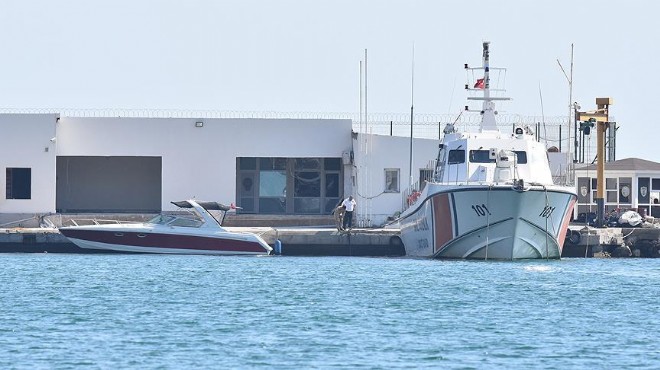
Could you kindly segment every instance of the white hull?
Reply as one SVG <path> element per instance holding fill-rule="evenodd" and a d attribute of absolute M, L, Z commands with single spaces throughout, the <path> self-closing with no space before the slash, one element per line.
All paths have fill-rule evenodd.
<path fill-rule="evenodd" d="M 107 250 L 120 252 L 143 253 L 172 254 L 188 254 L 211 255 L 267 255 L 269 251 L 257 252 L 225 251 L 218 251 L 206 249 L 202 250 L 195 250 L 179 248 L 165 248 L 127 245 L 117 244 L 111 244 L 73 238 L 69 238 L 70 241 L 79 247 L 84 249 Z"/>
<path fill-rule="evenodd" d="M 549 187 L 535 186 L 528 187 L 525 191 L 519 191 L 508 185 L 495 186 L 481 185 L 452 186 L 428 183 L 422 198 L 405 213 L 400 221 L 401 233 L 407 256 L 435 258 L 512 260 L 517 259 L 558 259 L 561 255 L 564 239 L 576 197 L 572 189 L 553 186 Z"/>
<path fill-rule="evenodd" d="M 101 225 L 79 226 L 60 228 L 60 232 L 66 236 L 71 242 L 84 249 L 108 250 L 122 252 L 153 253 L 182 254 L 229 255 L 268 255 L 272 249 L 260 236 L 250 233 L 229 232 L 222 229 L 215 229 L 180 227 L 164 227 L 159 225 L 143 224 L 123 225 Z"/>

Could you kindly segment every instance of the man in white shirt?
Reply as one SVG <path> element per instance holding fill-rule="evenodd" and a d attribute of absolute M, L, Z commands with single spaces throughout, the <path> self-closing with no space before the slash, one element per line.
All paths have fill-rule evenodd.
<path fill-rule="evenodd" d="M 346 207 L 345 208 L 345 214 L 343 220 L 343 226 L 344 230 L 347 230 L 352 228 L 352 223 L 353 213 L 356 205 L 356 201 L 354 200 L 352 196 L 350 196 L 342 202 L 342 206 Z"/>

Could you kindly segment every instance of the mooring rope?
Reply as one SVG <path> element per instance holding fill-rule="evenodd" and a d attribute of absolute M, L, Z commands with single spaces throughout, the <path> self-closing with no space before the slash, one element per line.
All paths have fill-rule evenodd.
<path fill-rule="evenodd" d="M 490 211 L 489 213 L 490 205 L 489 201 L 490 197 L 490 194 L 492 186 L 492 184 L 489 184 L 487 195 L 487 210 L 486 215 L 487 219 L 486 240 L 485 256 L 485 260 L 489 259 L 488 258 L 489 238 L 489 231 L 490 225 L 489 221 Z"/>

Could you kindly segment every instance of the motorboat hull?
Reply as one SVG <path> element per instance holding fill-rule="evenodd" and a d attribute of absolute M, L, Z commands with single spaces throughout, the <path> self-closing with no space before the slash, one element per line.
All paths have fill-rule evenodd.
<path fill-rule="evenodd" d="M 468 185 L 457 187 L 451 187 L 429 183 L 430 191 L 407 212 L 400 221 L 401 235 L 407 256 L 419 257 L 459 259 L 486 259 L 505 260 L 528 259 L 556 259 L 560 258 L 571 214 L 576 201 L 576 195 L 571 189 L 558 187 L 531 186 L 521 190 L 511 186 Z"/>
<path fill-rule="evenodd" d="M 87 249 L 108 250 L 122 252 L 185 254 L 240 255 L 268 255 L 272 249 L 259 235 L 248 233 L 218 232 L 208 233 L 178 232 L 164 232 L 147 228 L 106 227 L 94 225 L 96 226 L 77 226 L 60 228 L 60 232 L 80 248 Z"/>

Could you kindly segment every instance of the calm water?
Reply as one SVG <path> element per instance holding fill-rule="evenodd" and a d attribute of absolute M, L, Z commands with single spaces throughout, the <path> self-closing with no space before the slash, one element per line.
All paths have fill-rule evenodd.
<path fill-rule="evenodd" d="M 124 255 L 0 254 L 0 368 L 249 368 L 254 367 L 293 368 L 660 368 L 660 259 L 609 260 L 579 259 L 532 262 L 478 262 L 367 258 L 225 257 L 199 256 Z"/>

